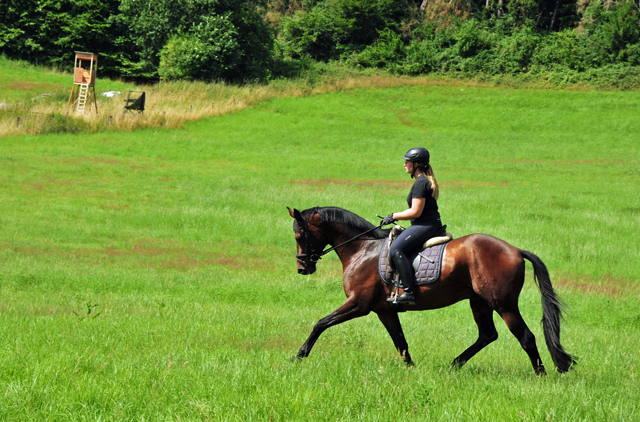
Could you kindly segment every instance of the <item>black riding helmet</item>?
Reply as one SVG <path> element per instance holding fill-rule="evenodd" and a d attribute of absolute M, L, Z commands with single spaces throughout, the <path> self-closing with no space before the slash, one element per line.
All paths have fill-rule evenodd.
<path fill-rule="evenodd" d="M 430 155 L 429 151 L 426 148 L 419 147 L 413 148 L 408 151 L 402 159 L 422 164 L 426 167 L 429 165 Z"/>

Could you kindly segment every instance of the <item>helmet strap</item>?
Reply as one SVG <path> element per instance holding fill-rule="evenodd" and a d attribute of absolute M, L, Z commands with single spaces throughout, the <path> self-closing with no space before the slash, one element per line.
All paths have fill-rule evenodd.
<path fill-rule="evenodd" d="M 412 162 L 413 164 L 413 169 L 411 174 L 411 178 L 413 179 L 416 172 L 420 167 L 420 163 L 416 162 Z"/>

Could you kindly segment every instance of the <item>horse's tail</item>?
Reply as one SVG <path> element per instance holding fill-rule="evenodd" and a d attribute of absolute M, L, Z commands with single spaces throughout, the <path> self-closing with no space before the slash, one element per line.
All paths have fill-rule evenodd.
<path fill-rule="evenodd" d="M 561 299 L 557 296 L 553 289 L 548 271 L 545 265 L 540 258 L 531 252 L 522 250 L 520 251 L 522 256 L 531 262 L 534 269 L 534 278 L 541 292 L 543 313 L 542 323 L 546 343 L 554 363 L 558 371 L 562 373 L 567 372 L 576 362 L 576 358 L 565 351 L 560 342 L 560 322 L 565 306 Z"/>

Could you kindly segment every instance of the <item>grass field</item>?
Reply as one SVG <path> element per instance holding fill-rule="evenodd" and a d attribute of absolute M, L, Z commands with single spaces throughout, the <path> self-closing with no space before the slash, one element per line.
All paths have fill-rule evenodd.
<path fill-rule="evenodd" d="M 181 130 L 161 129 L 72 135 L 10 136 L 0 141 L 0 420 L 111 421 L 245 420 L 630 421 L 640 420 L 640 307 L 638 234 L 640 230 L 640 94 L 636 92 L 575 92 L 432 86 L 364 90 L 270 101 L 236 113 L 189 123 Z M 458 371 L 449 372 L 450 361 L 475 340 L 476 328 L 466 301 L 442 310 L 400 315 L 416 367 L 409 370 L 402 362 L 384 328 L 373 315 L 331 328 L 321 336 L 308 360 L 289 362 L 317 321 L 344 301 L 339 262 L 334 254 L 319 262 L 317 274 L 307 277 L 296 274 L 292 221 L 284 207 L 341 206 L 369 219 L 402 209 L 411 182 L 404 173 L 400 156 L 416 144 L 428 147 L 441 189 L 440 210 L 454 236 L 477 232 L 492 234 L 540 256 L 550 269 L 554 285 L 571 309 L 563 324 L 563 346 L 581 358 L 576 369 L 565 375 L 555 373 L 542 337 L 540 295 L 529 275 L 521 299 L 522 314 L 536 336 L 549 376 L 537 378 L 519 344 L 496 315 L 500 338 Z"/>

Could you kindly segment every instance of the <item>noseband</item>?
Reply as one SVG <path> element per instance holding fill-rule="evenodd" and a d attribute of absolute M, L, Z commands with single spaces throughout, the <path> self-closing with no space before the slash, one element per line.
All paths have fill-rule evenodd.
<path fill-rule="evenodd" d="M 382 227 L 382 223 L 340 244 L 325 250 L 319 253 L 316 252 L 310 239 L 309 233 L 310 234 L 321 242 L 321 241 L 311 230 L 305 218 L 303 216 L 302 221 L 303 225 L 302 230 L 308 233 L 305 238 L 305 250 L 311 253 L 297 254 L 295 259 L 307 269 L 311 263 L 315 264 L 325 255 L 340 247 L 345 245 L 357 239 L 362 236 Z"/>

